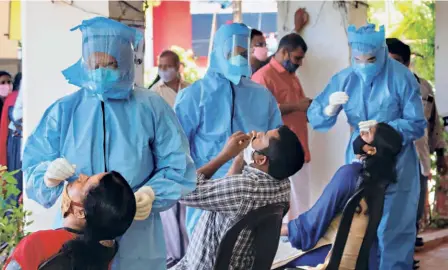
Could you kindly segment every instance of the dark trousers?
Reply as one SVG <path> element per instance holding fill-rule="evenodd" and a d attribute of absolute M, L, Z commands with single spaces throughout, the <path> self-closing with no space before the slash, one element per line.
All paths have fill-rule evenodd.
<path fill-rule="evenodd" d="M 418 206 L 417 213 L 417 229 L 419 229 L 419 220 L 423 217 L 424 213 L 425 207 L 426 198 L 428 190 L 428 177 L 424 176 L 425 175 L 420 174 L 420 193 Z"/>

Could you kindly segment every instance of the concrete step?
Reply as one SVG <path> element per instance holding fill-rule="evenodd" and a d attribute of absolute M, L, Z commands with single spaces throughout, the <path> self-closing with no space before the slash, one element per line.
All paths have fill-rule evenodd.
<path fill-rule="evenodd" d="M 439 230 L 428 230 L 418 235 L 423 238 L 424 246 L 419 248 L 416 248 L 416 252 L 422 252 L 430 250 L 435 248 L 445 243 L 448 243 L 448 229 L 443 229 Z"/>

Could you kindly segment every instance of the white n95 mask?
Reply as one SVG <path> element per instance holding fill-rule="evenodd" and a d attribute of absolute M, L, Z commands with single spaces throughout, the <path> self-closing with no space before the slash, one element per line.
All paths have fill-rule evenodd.
<path fill-rule="evenodd" d="M 250 165 L 254 163 L 253 154 L 254 156 L 255 150 L 252 146 L 253 138 L 248 146 L 244 149 L 243 154 L 245 163 L 248 165 Z"/>

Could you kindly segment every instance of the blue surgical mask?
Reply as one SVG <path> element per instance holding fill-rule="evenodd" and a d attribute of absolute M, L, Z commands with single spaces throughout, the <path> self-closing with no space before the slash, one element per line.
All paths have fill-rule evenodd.
<path fill-rule="evenodd" d="M 288 53 L 289 60 L 288 58 L 288 60 L 284 60 L 282 63 L 282 65 L 285 69 L 287 71 L 290 73 L 295 73 L 299 67 L 299 64 L 295 64 L 291 62 L 290 58 L 290 54 Z"/>
<path fill-rule="evenodd" d="M 248 59 L 240 55 L 235 55 L 237 56 L 232 56 L 229 60 L 230 64 L 236 66 L 241 67 L 248 66 Z"/>
<path fill-rule="evenodd" d="M 381 72 L 384 67 L 385 62 L 388 57 L 388 53 L 386 48 L 381 48 L 371 55 L 376 57 L 376 61 L 369 63 L 370 62 L 364 63 L 357 63 L 356 59 L 352 55 L 352 65 L 353 69 L 358 76 L 363 80 L 365 84 L 370 85 L 373 81 L 376 76 Z M 365 53 L 369 55 L 371 54 Z"/>
<path fill-rule="evenodd" d="M 299 65 L 297 64 L 293 64 L 290 59 L 283 61 L 282 66 L 290 73 L 295 73 L 299 67 Z"/>
<path fill-rule="evenodd" d="M 113 91 L 115 85 L 116 86 L 120 79 L 120 70 L 115 70 L 108 68 L 97 68 L 99 69 L 92 70 L 88 72 L 88 75 L 90 82 L 87 87 L 90 91 L 96 95 L 100 100 L 104 101 L 107 97 L 107 92 Z"/>
<path fill-rule="evenodd" d="M 101 68 L 96 69 L 89 72 L 89 79 L 93 82 L 97 84 L 103 84 L 101 85 L 107 84 L 114 83 L 118 81 L 120 76 L 120 72 L 118 70 L 114 70 L 109 68 L 105 68 L 101 67 Z"/>
<path fill-rule="evenodd" d="M 354 67 L 355 71 L 361 78 L 365 83 L 370 84 L 373 80 L 373 78 L 377 75 L 378 69 L 378 65 L 377 65 L 374 63 L 365 63 L 361 64 L 355 64 Z"/>

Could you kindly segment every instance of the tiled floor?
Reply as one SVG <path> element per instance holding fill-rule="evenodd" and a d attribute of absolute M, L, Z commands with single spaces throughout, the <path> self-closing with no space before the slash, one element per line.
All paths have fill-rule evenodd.
<path fill-rule="evenodd" d="M 445 243 L 435 248 L 428 251 L 415 253 L 418 260 L 420 260 L 420 266 L 419 270 L 437 270 L 448 269 L 448 243 Z"/>

